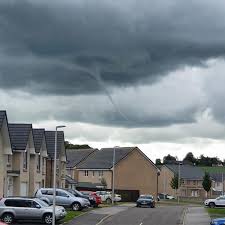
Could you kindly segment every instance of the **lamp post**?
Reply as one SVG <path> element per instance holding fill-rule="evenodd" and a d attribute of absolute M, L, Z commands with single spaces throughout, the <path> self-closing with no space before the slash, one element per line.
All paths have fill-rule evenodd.
<path fill-rule="evenodd" d="M 181 172 L 181 168 L 179 167 L 183 164 L 180 162 L 179 161 L 178 175 L 178 197 L 177 195 L 178 199 L 178 205 L 180 202 L 180 186 Z"/>
<path fill-rule="evenodd" d="M 57 139 L 58 129 L 66 127 L 67 126 L 62 125 L 60 126 L 56 126 L 55 135 L 55 144 L 54 159 L 54 164 L 53 179 L 53 210 L 52 221 L 52 225 L 55 225 L 55 216 L 56 200 L 56 172 L 57 156 Z"/>
<path fill-rule="evenodd" d="M 115 148 L 117 147 L 114 147 L 113 150 L 113 170 L 112 168 L 113 173 L 112 188 L 112 204 L 114 205 L 115 190 Z"/>

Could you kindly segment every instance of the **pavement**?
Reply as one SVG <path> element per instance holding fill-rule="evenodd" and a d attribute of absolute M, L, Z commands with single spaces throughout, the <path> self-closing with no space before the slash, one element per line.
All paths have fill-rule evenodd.
<path fill-rule="evenodd" d="M 185 225 L 209 225 L 211 220 L 207 212 L 206 212 L 204 207 L 189 207 L 186 211 L 185 215 L 184 224 Z"/>

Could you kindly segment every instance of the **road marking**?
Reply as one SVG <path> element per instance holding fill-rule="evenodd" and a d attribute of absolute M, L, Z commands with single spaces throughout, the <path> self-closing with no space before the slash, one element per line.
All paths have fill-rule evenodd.
<path fill-rule="evenodd" d="M 102 223 L 107 219 L 113 215 L 108 215 L 106 216 L 100 221 L 95 225 L 100 225 Z"/>

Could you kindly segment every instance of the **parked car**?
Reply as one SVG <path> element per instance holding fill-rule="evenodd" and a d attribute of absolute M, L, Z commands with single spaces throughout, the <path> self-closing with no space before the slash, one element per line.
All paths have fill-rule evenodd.
<path fill-rule="evenodd" d="M 225 223 L 225 218 L 216 218 L 218 219 L 213 219 L 210 224 L 213 225 L 224 225 Z"/>
<path fill-rule="evenodd" d="M 225 207 L 225 196 L 221 196 L 215 199 L 209 199 L 205 200 L 204 204 L 206 204 L 204 205 L 211 208 L 218 207 Z"/>
<path fill-rule="evenodd" d="M 158 201 L 162 200 L 165 199 L 163 200 L 169 199 L 167 200 L 175 199 L 175 197 L 168 194 L 161 193 L 157 195 L 159 196 L 157 197 Z"/>
<path fill-rule="evenodd" d="M 10 224 L 14 222 L 19 220 L 38 221 L 43 222 L 47 224 L 52 224 L 52 218 L 53 208 L 43 201 L 37 198 L 29 198 L 15 197 L 12 197 L 8 198 L 2 198 L 0 201 L 0 217 L 5 224 Z M 55 209 L 56 216 L 56 220 L 58 220 L 62 219 L 66 216 L 66 212 L 63 206 L 56 206 L 56 211 Z"/>
<path fill-rule="evenodd" d="M 96 203 L 96 207 L 102 203 L 101 197 L 95 192 L 89 191 L 81 191 L 82 194 L 92 196 L 94 198 L 95 198 Z"/>
<path fill-rule="evenodd" d="M 59 205 L 63 206 L 67 208 L 71 208 L 72 210 L 77 211 L 81 210 L 90 206 L 90 201 L 84 198 L 76 197 L 74 195 L 67 191 L 62 189 L 56 189 L 56 204 Z M 35 196 L 48 203 L 51 204 L 53 203 L 53 188 L 41 188 L 36 192 Z"/>
<path fill-rule="evenodd" d="M 65 189 L 76 197 L 84 198 L 88 200 L 89 200 L 91 208 L 92 207 L 96 207 L 97 205 L 96 201 L 94 197 L 89 195 L 84 195 L 84 194 L 77 190 L 71 189 Z"/>
<path fill-rule="evenodd" d="M 140 207 L 145 206 L 145 207 L 147 206 L 153 208 L 155 208 L 155 201 L 153 196 L 151 195 L 140 195 L 140 196 L 137 201 L 136 203 L 136 207 Z"/>
<path fill-rule="evenodd" d="M 106 202 L 107 204 L 111 204 L 112 202 L 112 196 L 111 192 L 105 191 L 96 191 L 96 192 L 101 198 L 102 202 Z M 121 195 L 115 194 L 114 201 L 117 202 L 121 201 Z"/>

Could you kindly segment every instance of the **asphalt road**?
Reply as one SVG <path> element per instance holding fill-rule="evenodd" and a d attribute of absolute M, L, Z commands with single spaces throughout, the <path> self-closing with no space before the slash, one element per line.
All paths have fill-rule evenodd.
<path fill-rule="evenodd" d="M 170 207 L 166 206 L 164 207 L 158 207 L 154 209 L 148 208 L 132 208 L 126 211 L 120 213 L 109 218 L 104 222 L 100 225 L 154 225 L 181 225 L 183 221 L 182 221 L 184 207 Z"/>
<path fill-rule="evenodd" d="M 110 214 L 111 216 L 100 225 L 166 225 L 181 225 L 183 221 L 182 220 L 183 213 L 184 209 L 183 207 L 173 206 L 163 206 L 161 207 L 156 207 L 155 209 L 149 208 L 138 208 L 134 207 L 130 208 L 114 207 L 110 207 L 105 209 L 101 209 L 95 210 L 68 223 L 68 225 L 95 225 L 105 217 Z M 21 222 L 16 225 L 22 225 L 20 224 L 29 225 L 38 225 L 41 223 L 29 223 Z"/>

